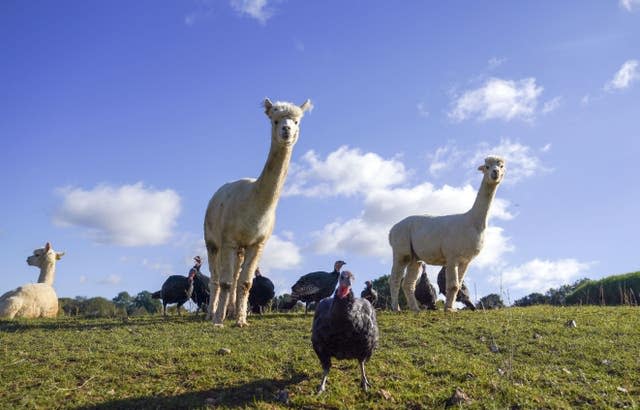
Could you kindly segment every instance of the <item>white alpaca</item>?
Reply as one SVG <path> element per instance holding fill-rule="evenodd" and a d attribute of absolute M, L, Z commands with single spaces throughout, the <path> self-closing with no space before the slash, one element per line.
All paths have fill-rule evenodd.
<path fill-rule="evenodd" d="M 478 169 L 484 174 L 480 188 L 472 208 L 467 213 L 441 216 L 416 215 L 405 218 L 392 227 L 389 234 L 389 240 L 393 253 L 393 263 L 391 275 L 389 280 L 393 310 L 399 310 L 398 295 L 401 281 L 406 268 L 406 274 L 402 287 L 410 308 L 416 311 L 420 310 L 414 294 L 420 267 L 420 261 L 446 267 L 446 295 L 445 310 L 455 310 L 453 305 L 468 266 L 472 259 L 479 254 L 483 246 L 484 232 L 487 226 L 487 215 L 498 185 L 503 179 L 505 162 L 502 158 L 490 155 Z"/>
<path fill-rule="evenodd" d="M 291 103 L 281 102 L 272 103 L 268 98 L 264 100 L 265 113 L 271 119 L 271 145 L 268 157 L 262 172 L 258 179 L 244 179 L 226 184 L 219 188 L 209 202 L 204 223 L 204 235 L 208 253 L 209 268 L 211 273 L 209 314 L 215 326 L 222 326 L 229 303 L 233 304 L 235 297 L 235 308 L 236 324 L 241 327 L 246 326 L 247 302 L 253 276 L 260 259 L 265 244 L 272 232 L 275 222 L 275 211 L 287 173 L 293 148 L 299 136 L 299 123 L 305 111 L 309 110 L 312 106 L 309 99 L 299 107 Z"/>
<path fill-rule="evenodd" d="M 58 312 L 58 299 L 55 291 L 52 286 L 55 275 L 55 269 L 56 261 L 62 258 L 64 252 L 58 253 L 53 250 L 50 243 L 48 241 L 44 248 L 34 250 L 33 255 L 27 258 L 27 264 L 41 268 L 38 283 L 26 284 L 6 293 L 0 297 L 0 318 L 12 319 L 15 317 L 32 318 L 43 317 L 56 317 Z"/>

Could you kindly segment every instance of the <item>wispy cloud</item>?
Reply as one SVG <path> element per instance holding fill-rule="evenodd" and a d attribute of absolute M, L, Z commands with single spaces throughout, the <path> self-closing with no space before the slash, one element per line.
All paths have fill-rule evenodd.
<path fill-rule="evenodd" d="M 419 116 L 424 118 L 429 117 L 430 113 L 429 112 L 426 108 L 426 105 L 422 102 L 418 102 L 416 106 L 417 110 Z"/>
<path fill-rule="evenodd" d="M 231 4 L 232 8 L 241 14 L 246 15 L 253 18 L 257 20 L 262 24 L 266 24 L 268 19 L 273 16 L 273 10 L 268 6 L 269 0 L 231 0 Z"/>
<path fill-rule="evenodd" d="M 628 11 L 633 11 L 636 7 L 640 7 L 640 0 L 620 0 L 619 3 L 620 6 Z"/>
<path fill-rule="evenodd" d="M 616 73 L 610 81 L 606 83 L 604 87 L 605 91 L 612 91 L 625 89 L 629 87 L 640 78 L 640 73 L 639 64 L 638 60 L 627 60 L 622 66 Z"/>
<path fill-rule="evenodd" d="M 505 288 L 524 293 L 539 292 L 543 293 L 550 288 L 556 288 L 577 279 L 581 277 L 586 277 L 591 263 L 581 262 L 575 259 L 543 260 L 537 258 L 519 266 L 506 268 L 502 271 L 500 275 L 494 275 L 489 277 L 489 281 L 495 284 L 501 283 Z"/>
<path fill-rule="evenodd" d="M 506 62 L 507 60 L 506 58 L 492 57 L 488 62 L 488 69 L 492 70 L 500 66 Z"/>
<path fill-rule="evenodd" d="M 539 96 L 543 93 L 543 87 L 537 85 L 535 78 L 526 78 L 518 81 L 490 78 L 479 88 L 467 91 L 453 101 L 453 107 L 448 116 L 453 120 L 460 121 L 476 118 L 482 121 L 492 119 L 499 119 L 507 121 L 515 119 L 520 119 L 528 121 L 534 118 Z"/>
<path fill-rule="evenodd" d="M 98 243 L 128 246 L 160 245 L 167 242 L 171 236 L 173 227 L 180 212 L 180 196 L 174 191 L 169 189 L 160 191 L 144 187 L 141 182 L 136 184 L 119 186 L 99 185 L 90 190 L 72 187 L 61 188 L 56 191 L 63 199 L 54 216 L 54 224 L 65 227 L 75 226 L 82 229 L 93 240 Z"/>
<path fill-rule="evenodd" d="M 99 285 L 100 284 L 107 285 L 117 285 L 121 283 L 122 279 L 119 275 L 112 274 L 105 277 L 103 278 L 98 280 Z"/>
<path fill-rule="evenodd" d="M 562 97 L 558 96 L 552 99 L 545 102 L 542 109 L 542 114 L 548 114 L 554 111 L 561 106 Z"/>

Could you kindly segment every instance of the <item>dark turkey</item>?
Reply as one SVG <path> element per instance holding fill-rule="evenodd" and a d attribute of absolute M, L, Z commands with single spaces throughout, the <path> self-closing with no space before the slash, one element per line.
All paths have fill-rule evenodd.
<path fill-rule="evenodd" d="M 275 290 L 273 282 L 266 277 L 262 276 L 259 270 L 256 270 L 255 274 L 249 294 L 248 302 L 252 312 L 254 313 L 261 314 L 265 308 L 275 296 Z"/>
<path fill-rule="evenodd" d="M 323 370 L 323 377 L 317 393 L 323 392 L 326 387 L 326 382 L 331 365 L 331 358 L 342 359 L 357 359 L 360 365 L 361 377 L 361 387 L 366 391 L 370 385 L 366 377 L 365 364 L 371 357 L 377 345 L 379 336 L 375 310 L 368 300 L 354 297 L 351 287 L 354 278 L 350 271 L 344 271 L 340 275 L 338 288 L 333 298 L 325 298 L 318 305 L 315 311 L 312 329 L 312 345 L 321 363 Z"/>
<path fill-rule="evenodd" d="M 191 296 L 191 300 L 195 303 L 197 307 L 196 314 L 201 310 L 203 312 L 207 312 L 208 307 L 210 298 L 210 278 L 207 276 L 201 273 L 198 268 L 195 273 L 193 292 Z"/>
<path fill-rule="evenodd" d="M 416 286 L 414 294 L 418 302 L 422 305 L 426 306 L 427 309 L 432 310 L 436 310 L 436 306 L 437 296 L 434 286 L 430 283 L 424 266 L 423 265 L 423 270 L 420 278 Z"/>
<path fill-rule="evenodd" d="M 472 310 L 476 310 L 476 308 L 471 300 L 470 296 L 469 291 L 463 281 L 461 286 L 456 298 L 456 301 L 463 303 L 467 307 Z M 439 293 L 446 296 L 446 267 L 443 266 L 438 274 L 437 281 L 439 289 Z"/>
<path fill-rule="evenodd" d="M 338 282 L 341 267 L 347 263 L 340 260 L 334 263 L 334 268 L 333 272 L 328 272 L 322 271 L 312 272 L 302 276 L 292 287 L 292 296 L 295 300 L 299 300 L 305 303 L 305 315 L 311 302 L 318 302 L 323 299 L 332 295 Z"/>
<path fill-rule="evenodd" d="M 366 281 L 365 284 L 365 289 L 362 291 L 360 296 L 365 299 L 369 301 L 372 305 L 375 308 L 378 298 L 378 292 L 373 288 L 372 283 L 371 281 Z"/>
<path fill-rule="evenodd" d="M 180 309 L 183 304 L 190 299 L 194 288 L 194 283 L 195 273 L 193 269 L 189 272 L 189 277 L 178 275 L 169 276 L 162 286 L 161 290 L 153 293 L 151 298 L 158 299 L 162 299 L 163 307 L 163 315 L 166 316 L 166 305 L 176 303 L 178 315 L 181 314 Z"/>

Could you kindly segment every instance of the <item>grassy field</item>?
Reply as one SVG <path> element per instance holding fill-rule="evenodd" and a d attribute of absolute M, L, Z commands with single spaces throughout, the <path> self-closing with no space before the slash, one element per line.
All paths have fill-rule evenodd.
<path fill-rule="evenodd" d="M 0 321 L 0 408 L 89 408 L 93 409 L 124 408 L 368 408 L 441 408 L 458 387 L 469 397 L 463 408 L 638 408 L 640 404 L 640 309 L 631 307 L 531 307 L 482 312 L 378 313 L 381 342 L 366 370 L 373 386 L 367 394 L 359 389 L 359 372 L 355 361 L 334 362 L 325 394 L 315 395 L 322 371 L 310 343 L 311 316 L 299 314 L 268 314 L 261 317 L 250 316 L 250 328 L 241 329 L 230 326 L 218 330 L 200 318 L 151 316 L 127 319 Z M 565 326 L 573 319 L 577 327 Z"/>

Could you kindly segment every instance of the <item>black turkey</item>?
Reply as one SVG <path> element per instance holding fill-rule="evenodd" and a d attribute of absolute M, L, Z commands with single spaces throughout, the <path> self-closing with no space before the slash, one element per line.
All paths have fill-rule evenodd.
<path fill-rule="evenodd" d="M 461 286 L 456 298 L 456 301 L 463 303 L 467 307 L 472 310 L 476 310 L 476 308 L 472 302 L 470 297 L 469 290 L 462 281 Z M 437 281 L 439 289 L 440 294 L 446 295 L 446 268 L 443 266 L 438 274 Z"/>
<path fill-rule="evenodd" d="M 309 273 L 302 276 L 292 287 L 292 296 L 295 300 L 299 300 L 305 303 L 305 315 L 311 302 L 318 302 L 324 298 L 332 295 L 338 282 L 341 267 L 347 263 L 340 260 L 334 263 L 334 268 L 333 272 L 318 271 Z"/>
<path fill-rule="evenodd" d="M 261 275 L 259 269 L 256 269 L 249 295 L 248 303 L 253 313 L 262 314 L 264 309 L 275 296 L 275 290 L 273 282 L 266 277 Z"/>
<path fill-rule="evenodd" d="M 331 367 L 331 358 L 342 359 L 357 359 L 360 365 L 361 377 L 361 387 L 366 391 L 370 385 L 366 377 L 365 364 L 371 357 L 378 343 L 379 333 L 377 325 L 375 310 L 368 300 L 354 297 L 351 287 L 354 278 L 350 271 L 345 271 L 340 274 L 338 287 L 333 298 L 325 298 L 318 305 L 315 311 L 312 329 L 312 345 L 321 363 L 323 370 L 322 380 L 317 393 L 325 391 L 328 374 Z"/>
<path fill-rule="evenodd" d="M 188 277 L 180 275 L 173 275 L 169 276 L 162 286 L 161 290 L 153 293 L 151 298 L 158 299 L 162 299 L 163 309 L 163 315 L 166 316 L 166 305 L 176 303 L 178 315 L 181 315 L 180 308 L 185 303 L 191 298 L 194 287 L 195 272 L 191 270 Z"/>
<path fill-rule="evenodd" d="M 434 286 L 430 283 L 427 275 L 425 265 L 423 265 L 423 270 L 420 278 L 417 284 L 415 289 L 414 294 L 418 302 L 422 305 L 426 306 L 427 309 L 432 310 L 436 310 L 436 306 L 437 296 Z"/>
<path fill-rule="evenodd" d="M 360 296 L 365 299 L 369 301 L 375 309 L 378 299 L 378 292 L 373 288 L 372 283 L 371 281 L 366 281 L 365 284 L 365 289 L 362 291 Z"/>

